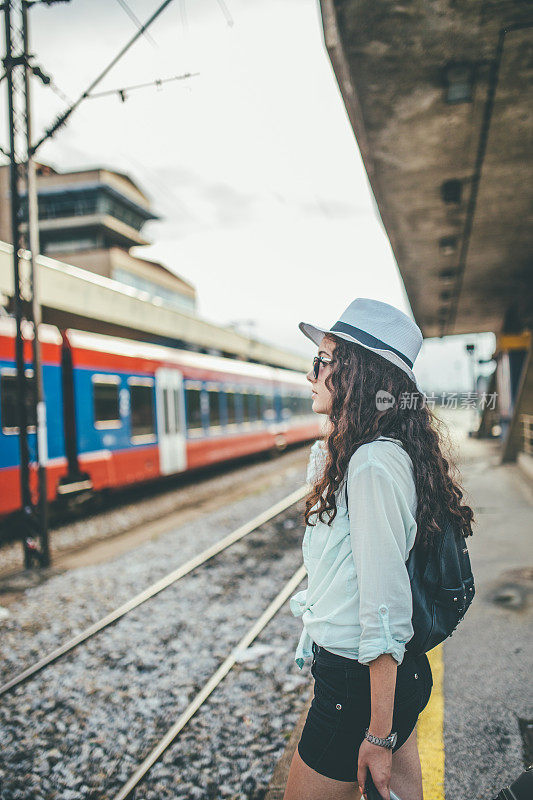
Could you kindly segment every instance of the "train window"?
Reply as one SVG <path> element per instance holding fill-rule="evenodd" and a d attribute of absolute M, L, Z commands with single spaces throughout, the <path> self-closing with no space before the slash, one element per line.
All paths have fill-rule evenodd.
<path fill-rule="evenodd" d="M 128 381 L 130 388 L 131 430 L 131 437 L 155 437 L 155 432 L 153 390 L 153 380 L 149 379 L 131 379 Z"/>
<path fill-rule="evenodd" d="M 264 405 L 263 406 L 263 418 L 267 421 L 271 422 L 275 420 L 274 399 L 273 395 L 267 394 L 263 396 Z"/>
<path fill-rule="evenodd" d="M 169 404 L 169 391 L 167 388 L 163 388 L 163 397 L 162 397 L 164 416 L 164 428 L 165 434 L 169 434 L 171 432 L 170 427 Z"/>
<path fill-rule="evenodd" d="M 306 396 L 300 396 L 300 407 L 302 415 L 308 415 L 312 413 L 312 401 L 310 397 Z"/>
<path fill-rule="evenodd" d="M 243 393 L 243 420 L 246 422 L 252 421 L 256 419 L 256 405 L 254 396 L 251 392 L 247 391 Z"/>
<path fill-rule="evenodd" d="M 211 427 L 215 427 L 220 426 L 221 422 L 220 412 L 219 393 L 218 389 L 211 389 L 208 391 L 209 405 L 209 419 Z"/>
<path fill-rule="evenodd" d="M 282 405 L 281 413 L 282 419 L 290 418 L 291 414 L 291 410 L 290 395 L 283 395 L 281 398 L 281 407 Z"/>
<path fill-rule="evenodd" d="M 283 416 L 286 417 L 290 416 L 293 417 L 309 415 L 312 411 L 311 406 L 311 399 L 305 395 L 292 394 L 283 396 Z"/>
<path fill-rule="evenodd" d="M 262 394 L 258 393 L 256 393 L 256 397 L 258 414 L 258 419 L 261 420 L 263 419 L 264 407 L 264 398 Z"/>
<path fill-rule="evenodd" d="M 226 394 L 227 420 L 227 425 L 236 423 L 236 397 L 235 392 L 231 391 L 227 391 Z"/>
<path fill-rule="evenodd" d="M 16 369 L 2 370 L 0 388 L 0 412 L 2 429 L 4 433 L 18 433 L 19 429 Z M 33 378 L 33 370 L 25 370 L 27 392 L 26 399 L 27 432 L 35 432 L 36 421 L 35 416 L 35 386 Z"/>
<path fill-rule="evenodd" d="M 259 419 L 260 413 L 260 404 L 258 396 L 256 392 L 250 392 L 248 396 L 248 410 L 250 421 Z"/>
<path fill-rule="evenodd" d="M 249 421 L 249 413 L 248 394 L 248 390 L 243 390 L 241 394 L 241 407 L 242 421 L 245 423 Z"/>
<path fill-rule="evenodd" d="M 187 422 L 187 426 L 189 430 L 198 430 L 202 428 L 201 399 L 201 390 L 196 388 L 186 388 L 185 392 L 186 396 Z"/>
<path fill-rule="evenodd" d="M 122 424 L 120 419 L 119 406 L 119 386 L 120 380 L 118 376 L 98 375 L 93 375 L 93 400 L 95 428 L 107 428 L 118 427 Z"/>
<path fill-rule="evenodd" d="M 257 403 L 254 394 L 248 391 L 244 391 L 242 395 L 242 416 L 244 422 L 248 422 L 253 421 L 257 419 Z"/>
<path fill-rule="evenodd" d="M 244 407 L 244 397 L 242 392 L 235 392 L 236 416 L 236 421 L 240 423 L 244 422 L 244 416 L 245 412 Z"/>

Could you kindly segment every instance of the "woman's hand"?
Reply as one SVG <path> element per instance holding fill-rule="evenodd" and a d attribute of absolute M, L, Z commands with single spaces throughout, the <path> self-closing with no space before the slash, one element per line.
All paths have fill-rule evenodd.
<path fill-rule="evenodd" d="M 372 743 L 364 739 L 359 749 L 357 779 L 362 796 L 364 793 L 364 789 L 367 776 L 367 771 L 370 771 L 374 783 L 377 789 L 385 800 L 390 800 L 390 784 L 392 760 L 392 750 L 387 749 L 378 745 Z"/>

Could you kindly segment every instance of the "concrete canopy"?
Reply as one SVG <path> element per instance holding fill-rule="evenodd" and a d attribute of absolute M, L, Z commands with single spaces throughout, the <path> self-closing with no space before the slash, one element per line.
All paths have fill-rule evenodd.
<path fill-rule="evenodd" d="M 533 324 L 533 277 L 531 265 L 532 152 L 531 91 L 533 67 L 532 10 L 530 4 L 516 0 L 442 0 L 397 2 L 393 0 L 321 0 L 325 41 L 387 234 L 390 240 L 416 320 L 425 337 L 488 331 L 519 331 Z"/>

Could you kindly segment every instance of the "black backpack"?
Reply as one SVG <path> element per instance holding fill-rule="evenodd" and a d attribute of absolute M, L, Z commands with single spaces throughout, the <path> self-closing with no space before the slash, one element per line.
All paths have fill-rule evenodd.
<path fill-rule="evenodd" d="M 442 533 L 427 547 L 423 547 L 422 542 L 416 542 L 411 549 L 406 565 L 411 583 L 413 636 L 406 645 L 406 651 L 414 656 L 427 652 L 435 647 L 451 635 L 468 610 L 475 594 L 474 580 L 465 538 L 458 528 L 455 520 L 445 514 L 440 520 Z M 346 507 L 348 507 L 347 480 L 345 482 Z"/>
<path fill-rule="evenodd" d="M 410 552 L 406 565 L 411 583 L 413 608 L 412 619 L 414 635 L 406 645 L 406 651 L 415 656 L 429 651 L 450 636 L 463 618 L 471 603 L 475 594 L 474 581 L 466 541 L 453 520 L 446 517 L 441 535 L 436 537 L 436 541 L 427 547 L 423 547 L 421 543 L 415 543 Z"/>

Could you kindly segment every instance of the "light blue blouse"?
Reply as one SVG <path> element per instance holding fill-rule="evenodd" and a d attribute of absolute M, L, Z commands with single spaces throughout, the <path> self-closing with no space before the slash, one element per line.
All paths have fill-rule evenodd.
<path fill-rule="evenodd" d="M 312 656 L 312 641 L 334 653 L 366 664 L 384 653 L 390 653 L 400 665 L 403 659 L 406 644 L 412 636 L 412 597 L 406 561 L 416 536 L 417 496 L 411 459 L 398 440 L 380 436 L 376 441 L 361 446 L 351 457 L 345 478 L 336 494 L 337 514 L 331 526 L 312 515 L 315 526 L 306 526 L 302 547 L 304 563 L 308 574 L 308 587 L 291 597 L 290 607 L 294 616 L 301 616 L 304 627 L 295 654 L 295 660 L 301 670 L 306 658 Z M 325 463 L 324 443 L 320 439 L 312 445 L 307 474 L 307 482 L 312 482 Z M 346 508 L 346 485 L 349 504 Z"/>

